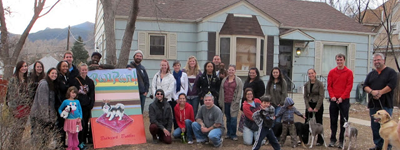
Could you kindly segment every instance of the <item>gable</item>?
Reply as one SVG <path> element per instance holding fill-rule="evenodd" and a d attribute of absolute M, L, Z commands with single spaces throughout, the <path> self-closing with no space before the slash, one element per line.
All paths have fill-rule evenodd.
<path fill-rule="evenodd" d="M 298 29 L 294 29 L 296 30 L 289 30 L 285 32 L 284 32 L 280 35 L 280 39 L 294 40 L 303 41 L 314 41 L 315 39 L 309 35 L 302 31 Z"/>

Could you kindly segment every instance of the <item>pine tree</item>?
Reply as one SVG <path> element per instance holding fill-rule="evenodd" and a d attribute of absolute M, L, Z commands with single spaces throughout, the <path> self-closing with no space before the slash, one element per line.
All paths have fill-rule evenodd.
<path fill-rule="evenodd" d="M 89 56 L 88 52 L 84 47 L 85 44 L 84 44 L 82 39 L 80 35 L 77 40 L 78 41 L 75 41 L 71 51 L 73 52 L 73 59 L 74 57 L 73 64 L 76 65 L 77 65 L 82 62 L 85 63 L 86 63 L 88 58 L 89 58 Z"/>

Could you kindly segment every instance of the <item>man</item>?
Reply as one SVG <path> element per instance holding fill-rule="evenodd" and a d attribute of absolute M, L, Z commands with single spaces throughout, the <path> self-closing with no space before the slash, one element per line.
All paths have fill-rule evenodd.
<path fill-rule="evenodd" d="M 106 64 L 99 64 L 100 60 L 102 56 L 99 52 L 93 52 L 91 57 L 91 61 L 88 62 L 89 68 L 88 66 L 89 71 L 93 70 L 102 69 L 112 69 L 116 68 L 112 65 Z"/>
<path fill-rule="evenodd" d="M 219 72 L 221 68 L 220 64 L 221 66 L 221 59 L 219 55 L 215 55 L 213 58 L 213 61 L 212 61 L 215 65 L 216 69 L 215 67 L 216 73 L 216 75 L 219 76 Z"/>
<path fill-rule="evenodd" d="M 63 59 L 64 57 L 64 60 L 68 62 L 70 66 L 69 67 L 69 73 L 68 77 L 70 80 L 78 76 L 79 75 L 79 71 L 76 66 L 72 64 L 73 60 L 73 55 L 72 51 L 66 51 L 64 54 Z"/>
<path fill-rule="evenodd" d="M 387 111 L 391 116 L 393 111 L 393 100 L 394 90 L 396 86 L 397 80 L 397 73 L 391 68 L 385 65 L 384 55 L 380 53 L 376 53 L 373 57 L 373 62 L 376 69 L 371 71 L 367 76 L 364 83 L 364 91 L 369 93 L 369 97 L 368 108 L 370 109 L 371 123 L 371 127 L 373 135 L 373 140 L 375 147 L 369 149 L 372 150 L 381 150 L 383 145 L 384 140 L 380 137 L 379 133 L 380 125 L 378 122 L 374 122 L 374 120 L 371 115 L 376 113 L 379 110 L 383 109 Z"/>
<path fill-rule="evenodd" d="M 345 66 L 345 54 L 337 54 L 335 57 L 337 65 L 334 69 L 330 70 L 328 77 L 328 90 L 330 98 L 330 105 L 329 109 L 330 117 L 331 135 L 329 147 L 334 147 L 337 140 L 336 136 L 338 121 L 338 116 L 340 112 L 340 128 L 339 143 L 338 147 L 341 148 L 343 147 L 343 144 L 345 128 L 343 127 L 345 120 L 348 120 L 348 116 L 350 105 L 349 99 L 353 84 L 353 72 Z"/>
<path fill-rule="evenodd" d="M 173 119 L 172 109 L 167 100 L 165 97 L 165 92 L 161 89 L 157 89 L 156 92 L 154 102 L 149 105 L 149 113 L 150 123 L 149 130 L 153 138 L 153 142 L 155 145 L 159 141 L 163 142 L 167 144 L 171 144 L 172 143 L 171 134 Z"/>
<path fill-rule="evenodd" d="M 136 68 L 136 72 L 138 77 L 139 89 L 140 98 L 142 113 L 143 113 L 146 97 L 147 94 L 149 89 L 149 80 L 148 75 L 144 66 L 141 65 L 141 62 L 143 58 L 143 52 L 140 50 L 136 50 L 133 57 L 134 61 L 130 62 L 127 66 L 128 69 Z"/>
<path fill-rule="evenodd" d="M 200 109 L 197 114 L 196 119 L 196 123 L 195 121 L 192 125 L 193 132 L 195 136 L 198 143 L 205 143 L 207 140 L 207 136 L 210 141 L 211 141 L 215 148 L 216 147 L 222 147 L 223 138 L 221 138 L 223 133 L 224 133 L 223 114 L 221 110 L 216 106 L 214 104 L 214 98 L 211 93 L 209 93 L 204 96 L 204 105 L 200 107 Z"/>

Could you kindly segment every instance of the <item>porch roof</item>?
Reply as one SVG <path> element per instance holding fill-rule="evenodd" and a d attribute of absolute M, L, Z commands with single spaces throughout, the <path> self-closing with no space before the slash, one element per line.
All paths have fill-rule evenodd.
<path fill-rule="evenodd" d="M 305 41 L 313 41 L 316 39 L 306 33 L 299 29 L 295 29 L 283 30 L 281 28 L 280 39 L 290 40 Z"/>
<path fill-rule="evenodd" d="M 264 35 L 260 25 L 257 19 L 254 15 L 250 17 L 239 17 L 235 16 L 232 14 L 228 14 L 228 15 L 224 24 L 221 29 L 220 34 L 223 35 L 249 35 L 260 36 L 264 37 Z"/>

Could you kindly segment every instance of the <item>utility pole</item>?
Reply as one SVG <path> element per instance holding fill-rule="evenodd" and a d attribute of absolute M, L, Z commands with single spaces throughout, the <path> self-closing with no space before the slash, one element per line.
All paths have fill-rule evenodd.
<path fill-rule="evenodd" d="M 70 31 L 70 27 L 69 25 L 68 30 L 67 43 L 67 50 L 66 48 L 67 52 L 69 49 L 69 45 Z"/>

